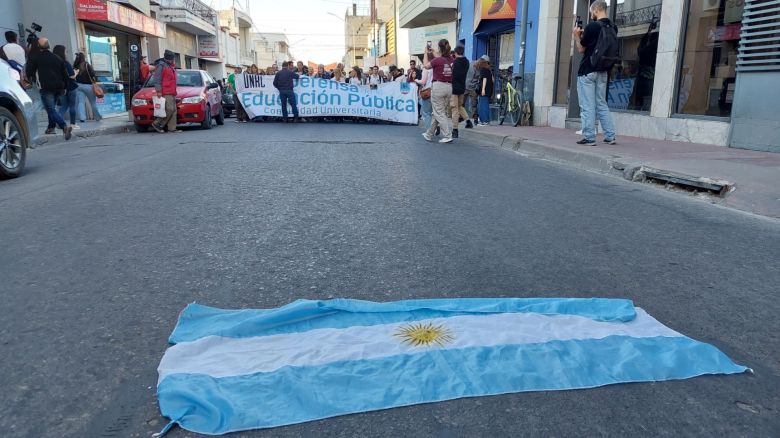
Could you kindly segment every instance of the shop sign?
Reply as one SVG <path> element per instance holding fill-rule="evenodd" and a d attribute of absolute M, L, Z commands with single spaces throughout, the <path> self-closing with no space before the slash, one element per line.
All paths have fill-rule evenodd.
<path fill-rule="evenodd" d="M 217 37 L 213 35 L 200 35 L 197 37 L 198 41 L 198 56 L 204 58 L 219 58 L 219 47 Z"/>
<path fill-rule="evenodd" d="M 78 0 L 76 4 L 76 17 L 83 20 L 106 20 L 108 16 L 107 7 L 108 7 L 106 3 L 98 0 Z"/>
<path fill-rule="evenodd" d="M 164 25 L 160 22 L 134 10 L 109 1 L 105 2 L 97 0 L 76 0 L 76 17 L 81 20 L 102 21 L 109 21 L 151 35 L 161 37 L 165 37 L 165 30 Z"/>
<path fill-rule="evenodd" d="M 513 19 L 516 17 L 516 9 L 517 0 L 505 0 L 501 1 L 489 0 L 474 0 L 474 29 L 476 29 L 482 20 Z"/>
<path fill-rule="evenodd" d="M 456 24 L 453 22 L 442 24 L 410 29 L 409 32 L 409 49 L 411 54 L 421 54 L 425 52 L 426 45 L 429 40 L 436 49 L 439 39 L 445 39 L 452 41 L 456 41 Z"/>

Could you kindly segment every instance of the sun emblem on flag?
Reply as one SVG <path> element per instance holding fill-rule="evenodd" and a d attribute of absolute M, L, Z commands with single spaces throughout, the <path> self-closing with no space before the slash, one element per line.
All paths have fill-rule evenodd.
<path fill-rule="evenodd" d="M 449 329 L 442 325 L 437 325 L 430 323 L 408 324 L 400 327 L 393 335 L 400 338 L 405 344 L 413 346 L 428 346 L 434 344 L 441 346 L 448 344 L 454 340 L 454 336 Z"/>

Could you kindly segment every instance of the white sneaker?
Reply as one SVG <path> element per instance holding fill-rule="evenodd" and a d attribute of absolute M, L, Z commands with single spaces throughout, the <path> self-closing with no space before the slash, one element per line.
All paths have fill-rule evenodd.
<path fill-rule="evenodd" d="M 80 126 L 75 124 L 71 124 L 72 129 L 76 130 L 80 129 Z"/>
<path fill-rule="evenodd" d="M 453 138 L 451 137 L 446 137 L 439 140 L 439 143 L 451 143 L 453 140 Z"/>
<path fill-rule="evenodd" d="M 432 141 L 432 136 L 426 132 L 422 133 L 422 135 L 425 139 L 427 141 Z"/>

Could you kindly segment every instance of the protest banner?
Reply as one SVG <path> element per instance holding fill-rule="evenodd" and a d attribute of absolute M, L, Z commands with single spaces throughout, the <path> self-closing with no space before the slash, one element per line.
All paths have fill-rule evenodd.
<path fill-rule="evenodd" d="M 328 80 L 309 77 L 302 77 L 295 81 L 294 91 L 301 117 L 360 117 L 401 123 L 418 124 L 418 96 L 416 84 L 404 82 L 390 82 L 373 87 L 366 85 L 355 85 Z M 245 74 L 236 76 L 236 85 L 240 101 L 250 118 L 261 116 L 272 117 L 281 117 L 281 102 L 278 91 L 273 85 L 274 76 Z"/>

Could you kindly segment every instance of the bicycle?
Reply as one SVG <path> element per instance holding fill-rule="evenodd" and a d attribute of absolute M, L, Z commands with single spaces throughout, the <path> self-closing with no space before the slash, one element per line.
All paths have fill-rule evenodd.
<path fill-rule="evenodd" d="M 514 76 L 510 82 L 509 78 L 512 69 L 500 72 L 498 83 L 497 103 L 499 104 L 499 125 L 503 125 L 508 114 L 511 125 L 517 127 L 524 118 L 524 108 L 522 96 L 522 76 Z"/>

